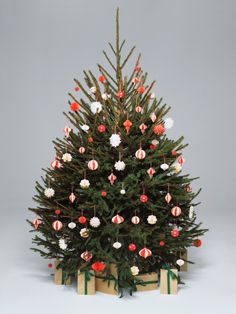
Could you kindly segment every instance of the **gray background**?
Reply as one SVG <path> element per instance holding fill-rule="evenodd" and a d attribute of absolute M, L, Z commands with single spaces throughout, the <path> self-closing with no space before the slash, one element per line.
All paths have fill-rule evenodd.
<path fill-rule="evenodd" d="M 227 313 L 233 313 L 233 297 L 235 293 L 235 193 L 235 142 L 233 138 L 235 114 L 236 1 L 198 0 L 160 1 L 133 1 L 27 0 L 0 0 L 0 63 L 1 137 L 1 211 L 0 226 L 1 248 L 0 270 L 1 274 L 0 297 L 0 309 L 3 314 L 24 313 L 80 313 L 93 310 L 97 313 L 118 313 L 132 311 L 139 313 L 146 311 L 164 313 L 206 313 L 212 311 L 219 313 L 227 307 Z M 163 97 L 172 108 L 171 115 L 175 121 L 175 127 L 167 133 L 171 137 L 176 138 L 183 134 L 190 145 L 185 152 L 186 161 L 185 171 L 202 178 L 193 187 L 204 187 L 200 198 L 202 203 L 198 210 L 199 219 L 211 230 L 203 240 L 203 248 L 190 250 L 191 259 L 197 263 L 183 276 L 186 283 L 177 296 L 162 296 L 155 292 L 136 294 L 134 298 L 119 299 L 98 294 L 94 297 L 78 297 L 74 287 L 66 288 L 53 285 L 46 261 L 30 252 L 31 239 L 25 219 L 33 216 L 25 209 L 33 204 L 30 197 L 34 194 L 34 182 L 42 173 L 40 169 L 48 165 L 54 155 L 51 140 L 61 135 L 65 122 L 61 112 L 67 108 L 67 92 L 73 90 L 73 77 L 83 78 L 82 69 L 92 69 L 97 76 L 96 63 L 103 62 L 102 51 L 109 41 L 114 41 L 114 17 L 117 4 L 121 10 L 121 35 L 127 39 L 128 47 L 135 44 L 143 57 L 141 65 L 149 74 L 149 79 L 157 79 L 155 93 Z"/>

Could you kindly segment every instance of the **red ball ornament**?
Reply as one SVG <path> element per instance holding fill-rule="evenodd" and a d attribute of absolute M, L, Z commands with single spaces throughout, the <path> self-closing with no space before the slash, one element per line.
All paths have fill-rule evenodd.
<path fill-rule="evenodd" d="M 88 143 L 92 143 L 93 142 L 93 138 L 92 137 L 88 137 Z"/>
<path fill-rule="evenodd" d="M 194 239 L 193 245 L 196 247 L 200 247 L 202 245 L 202 241 L 200 239 L 196 239 L 195 241 Z"/>
<path fill-rule="evenodd" d="M 155 134 L 159 135 L 163 134 L 165 130 L 163 126 L 160 124 L 156 125 L 155 125 L 153 130 Z"/>
<path fill-rule="evenodd" d="M 57 220 L 53 222 L 52 226 L 54 230 L 58 231 L 63 228 L 61 227 L 63 226 L 61 221 Z"/>
<path fill-rule="evenodd" d="M 102 191 L 101 193 L 102 197 L 106 197 L 107 193 L 106 191 Z"/>
<path fill-rule="evenodd" d="M 99 76 L 98 80 L 102 83 L 104 83 L 105 79 L 105 77 L 101 75 L 102 76 Z"/>
<path fill-rule="evenodd" d="M 138 66 L 135 67 L 135 72 L 138 72 L 140 69 L 140 67 Z"/>
<path fill-rule="evenodd" d="M 148 147 L 151 149 L 155 149 L 156 147 L 156 145 L 152 145 L 152 144 Z"/>
<path fill-rule="evenodd" d="M 174 149 L 171 153 L 171 155 L 175 157 L 177 154 L 177 153 Z"/>
<path fill-rule="evenodd" d="M 55 212 L 56 215 L 59 215 L 60 214 L 60 210 L 58 209 L 56 209 Z"/>
<path fill-rule="evenodd" d="M 165 246 L 165 242 L 164 241 L 160 241 L 159 244 L 161 247 Z"/>
<path fill-rule="evenodd" d="M 91 266 L 94 271 L 99 272 L 104 270 L 105 268 L 105 264 L 102 262 L 98 261 L 94 263 L 91 265 Z"/>
<path fill-rule="evenodd" d="M 148 201 L 148 196 L 144 194 L 140 196 L 140 201 L 144 203 Z"/>
<path fill-rule="evenodd" d="M 135 251 L 136 249 L 136 245 L 133 243 L 131 243 L 131 245 L 130 243 L 128 247 L 129 251 Z"/>
<path fill-rule="evenodd" d="M 124 92 L 120 90 L 121 91 L 118 91 L 116 95 L 117 95 L 118 98 L 123 98 L 124 96 Z"/>
<path fill-rule="evenodd" d="M 171 229 L 171 236 L 174 237 L 178 237 L 179 235 L 179 231 L 177 229 L 173 229 L 172 231 Z"/>
<path fill-rule="evenodd" d="M 138 92 L 141 94 L 143 94 L 145 90 L 145 87 L 143 86 L 139 86 L 138 88 Z"/>
<path fill-rule="evenodd" d="M 72 111 L 77 111 L 80 107 L 80 105 L 76 102 L 72 102 L 74 103 L 71 103 L 70 107 Z"/>
<path fill-rule="evenodd" d="M 77 86 L 75 86 L 74 90 L 77 92 L 81 89 Z"/>
<path fill-rule="evenodd" d="M 85 224 L 86 222 L 86 217 L 84 216 L 80 216 L 78 220 L 80 222 L 78 223 Z"/>
<path fill-rule="evenodd" d="M 101 133 L 105 132 L 106 128 L 105 125 L 102 124 L 98 126 L 98 131 Z"/>
<path fill-rule="evenodd" d="M 53 267 L 52 263 L 49 263 L 48 266 L 48 268 L 52 268 Z"/>

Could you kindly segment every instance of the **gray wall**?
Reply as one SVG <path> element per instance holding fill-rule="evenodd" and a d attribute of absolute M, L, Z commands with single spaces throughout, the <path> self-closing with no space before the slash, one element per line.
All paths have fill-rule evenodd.
<path fill-rule="evenodd" d="M 93 299 L 98 313 L 134 310 L 141 313 L 153 304 L 164 313 L 183 313 L 184 308 L 191 308 L 191 313 L 199 312 L 205 306 L 217 313 L 226 305 L 230 306 L 235 288 L 231 278 L 234 274 L 236 257 L 234 240 L 235 232 L 235 146 L 234 133 L 235 109 L 236 1 L 204 0 L 113 1 L 51 0 L 0 0 L 0 51 L 1 169 L 0 234 L 2 243 L 0 264 L 2 284 L 0 288 L 0 308 L 4 309 L 3 314 L 16 313 L 16 308 L 22 313 L 41 313 L 43 309 L 51 307 L 59 313 L 77 313 L 79 309 L 90 306 Z M 34 182 L 42 173 L 40 169 L 48 165 L 54 155 L 51 142 L 56 136 L 61 136 L 65 121 L 61 112 L 67 108 L 67 92 L 73 89 L 73 77 L 83 78 L 82 69 L 92 69 L 97 75 L 96 62 L 104 62 L 102 51 L 109 41 L 114 41 L 114 16 L 117 5 L 121 10 L 121 35 L 127 39 L 128 46 L 137 45 L 136 53 L 142 52 L 142 66 L 149 74 L 150 79 L 157 79 L 156 94 L 161 96 L 173 108 L 170 115 L 175 121 L 175 127 L 167 133 L 173 139 L 183 134 L 190 145 L 185 152 L 186 161 L 185 170 L 193 175 L 202 177 L 193 187 L 204 187 L 200 197 L 202 203 L 198 211 L 199 220 L 204 221 L 204 226 L 211 228 L 210 232 L 203 240 L 203 248 L 190 250 L 191 258 L 197 262 L 190 272 L 184 275 L 186 287 L 182 288 L 177 298 L 165 298 L 153 292 L 124 301 L 98 296 L 92 299 L 78 298 L 73 289 L 65 290 L 52 285 L 46 262 L 29 251 L 30 239 L 25 219 L 32 216 L 25 209 L 32 204 L 31 198 L 34 192 Z M 107 305 L 104 310 L 101 303 L 105 301 Z"/>

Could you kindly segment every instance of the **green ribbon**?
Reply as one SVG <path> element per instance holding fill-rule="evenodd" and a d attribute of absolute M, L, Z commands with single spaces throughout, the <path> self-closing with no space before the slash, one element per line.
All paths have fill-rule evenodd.
<path fill-rule="evenodd" d="M 162 268 L 162 269 L 167 270 L 167 290 L 168 294 L 171 294 L 171 278 L 172 280 L 176 279 L 177 281 L 178 277 L 168 266 L 164 265 Z"/>
<path fill-rule="evenodd" d="M 114 288 L 117 292 L 118 291 L 117 286 L 118 288 L 118 279 L 111 275 L 106 276 L 96 275 L 94 276 L 99 279 L 103 279 L 103 281 L 107 281 L 108 283 L 108 287 L 110 286 L 110 282 L 113 281 L 114 281 Z"/>
<path fill-rule="evenodd" d="M 143 281 L 135 284 L 137 285 L 141 285 L 146 286 L 144 285 L 151 284 L 158 283 L 158 280 L 154 280 L 156 281 Z"/>
<path fill-rule="evenodd" d="M 67 274 L 66 272 L 62 270 L 62 281 L 61 281 L 63 285 L 66 284 Z"/>

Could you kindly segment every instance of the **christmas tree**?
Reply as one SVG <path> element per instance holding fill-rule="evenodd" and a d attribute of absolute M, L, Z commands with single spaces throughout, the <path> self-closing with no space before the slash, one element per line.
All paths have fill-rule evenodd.
<path fill-rule="evenodd" d="M 185 160 L 182 153 L 187 144 L 182 144 L 183 136 L 177 140 L 169 140 L 164 132 L 173 125 L 173 120 L 166 116 L 170 108 L 151 92 L 155 83 L 147 84 L 147 75 L 140 66 L 140 55 L 135 63 L 131 75 L 124 76 L 124 69 L 134 50 L 134 46 L 123 60 L 121 56 L 125 42 L 120 43 L 119 34 L 119 13 L 117 9 L 116 24 L 116 42 L 114 46 L 109 43 L 115 62 L 103 51 L 110 70 L 98 64 L 99 75 L 84 71 L 85 85 L 75 79 L 75 95 L 69 94 L 69 112 L 64 113 L 69 125 L 64 128 L 64 138 L 54 140 L 55 157 L 48 168 L 44 169 L 45 174 L 42 178 L 42 183 L 36 182 L 37 194 L 33 197 L 39 206 L 30 209 L 37 217 L 32 221 L 28 221 L 37 235 L 33 238 L 34 250 L 46 258 L 61 260 L 59 265 L 68 276 L 75 274 L 78 269 L 101 271 L 109 275 L 110 264 L 115 264 L 118 271 L 118 291 L 129 289 L 131 293 L 136 290 L 137 274 L 156 272 L 164 267 L 179 268 L 185 261 L 181 257 L 188 247 L 201 245 L 200 237 L 206 232 L 196 221 L 194 198 L 199 194 L 193 192 L 190 185 L 195 178 L 181 172 Z"/>

